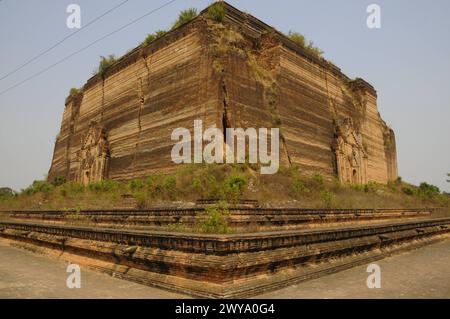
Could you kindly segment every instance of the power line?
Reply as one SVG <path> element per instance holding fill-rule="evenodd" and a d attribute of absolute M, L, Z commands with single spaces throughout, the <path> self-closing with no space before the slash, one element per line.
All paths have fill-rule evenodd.
<path fill-rule="evenodd" d="M 117 29 L 105 35 L 94 41 L 82 48 L 74 52 L 53 64 L 41 70 L 27 78 L 4 90 L 0 92 L 0 96 L 7 92 L 13 89 L 34 78 L 58 65 L 74 56 L 75 55 L 87 49 L 102 40 L 116 33 L 137 22 L 150 15 L 171 4 L 178 0 L 172 0 L 167 2 L 159 7 L 150 11 L 143 15 L 137 18 Z"/>
<path fill-rule="evenodd" d="M 75 35 L 79 32 L 85 29 L 108 14 L 127 3 L 130 0 L 125 0 L 108 10 L 99 16 L 95 18 L 81 28 L 76 30 L 76 31 L 68 35 L 56 43 L 49 48 L 43 51 L 27 61 L 18 67 L 1 77 L 0 80 L 2 80 L 22 69 L 37 59 L 55 48 L 59 45 L 66 41 L 68 39 Z M 0 0 L 1 3 L 2 0 Z"/>

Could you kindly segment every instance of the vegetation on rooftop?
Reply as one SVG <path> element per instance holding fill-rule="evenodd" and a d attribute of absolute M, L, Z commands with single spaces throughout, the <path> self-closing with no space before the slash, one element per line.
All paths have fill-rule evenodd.
<path fill-rule="evenodd" d="M 106 72 L 112 65 L 118 61 L 118 59 L 112 54 L 111 54 L 107 56 L 100 56 L 100 61 L 98 67 L 94 72 L 94 76 L 96 74 L 99 74 L 103 76 Z"/>
<path fill-rule="evenodd" d="M 292 41 L 299 45 L 311 54 L 317 57 L 322 57 L 323 53 L 324 53 L 320 48 L 316 47 L 312 41 L 307 41 L 303 35 L 297 32 L 290 31 L 287 35 Z"/>
<path fill-rule="evenodd" d="M 74 96 L 80 93 L 80 89 L 74 87 L 70 89 L 69 96 Z"/>
<path fill-rule="evenodd" d="M 159 30 L 155 32 L 147 35 L 146 39 L 144 40 L 144 44 L 147 45 L 160 38 L 166 34 L 168 32 L 164 30 Z"/>
<path fill-rule="evenodd" d="M 171 28 L 171 30 L 175 29 L 188 22 L 192 20 L 197 17 L 198 13 L 197 9 L 195 8 L 189 8 L 189 9 L 181 11 L 178 18 L 173 24 Z"/>
<path fill-rule="evenodd" d="M 232 233 L 232 230 L 229 226 L 227 217 L 231 216 L 230 215 L 227 202 L 222 201 L 215 205 L 211 206 L 207 208 L 205 213 L 200 218 L 198 222 L 197 222 L 199 230 L 205 233 L 216 233 L 225 234 Z"/>
<path fill-rule="evenodd" d="M 209 7 L 207 12 L 209 17 L 214 20 L 218 22 L 223 22 L 225 18 L 226 14 L 226 10 L 225 6 L 222 1 L 218 1 Z"/>

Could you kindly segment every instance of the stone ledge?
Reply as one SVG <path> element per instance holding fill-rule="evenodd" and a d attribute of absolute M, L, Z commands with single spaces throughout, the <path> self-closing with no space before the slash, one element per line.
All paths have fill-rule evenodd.
<path fill-rule="evenodd" d="M 67 256 L 71 262 L 78 262 L 93 268 L 122 278 L 202 297 L 224 298 L 249 296 L 327 273 L 350 267 L 356 263 L 374 258 L 381 258 L 389 252 L 396 250 L 398 245 L 408 247 L 419 241 L 427 242 L 443 236 L 447 236 L 450 230 L 450 218 L 443 218 L 391 223 L 374 226 L 358 226 L 330 229 L 319 229 L 312 231 L 284 231 L 248 234 L 219 235 L 178 234 L 160 232 L 156 233 L 147 233 L 140 231 L 117 231 L 83 227 L 53 226 L 40 224 L 0 222 L 0 236 L 19 246 L 48 254 Z M 332 262 L 337 258 L 339 262 Z"/>
<path fill-rule="evenodd" d="M 259 231 L 270 230 L 285 230 L 303 228 L 310 226 L 337 223 L 343 223 L 367 221 L 387 221 L 399 218 L 409 218 L 430 217 L 432 209 L 352 209 L 342 210 L 279 208 L 263 208 L 233 207 L 229 209 L 230 214 L 227 218 L 229 226 L 237 231 L 255 231 L 252 227 Z M 181 223 L 186 226 L 193 226 L 204 218 L 205 209 L 201 207 L 195 208 L 157 208 L 149 210 L 90 210 L 78 212 L 74 211 L 17 211 L 5 212 L 5 217 L 14 221 L 49 222 L 61 224 L 89 224 L 93 223 L 97 226 L 113 228 L 141 228 L 149 230 L 156 230 L 166 228 L 172 225 Z"/>

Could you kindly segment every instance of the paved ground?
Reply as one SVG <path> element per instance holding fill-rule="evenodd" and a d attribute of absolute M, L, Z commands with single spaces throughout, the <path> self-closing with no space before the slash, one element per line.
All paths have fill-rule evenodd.
<path fill-rule="evenodd" d="M 110 277 L 110 276 L 81 267 L 81 288 L 77 289 L 71 289 L 67 288 L 66 281 L 70 274 L 66 272 L 68 263 L 59 261 L 24 250 L 0 244 L 0 298 L 61 298 L 68 299 L 99 298 L 103 299 L 116 298 L 133 298 L 137 299 L 146 298 L 158 299 L 165 298 L 185 298 L 187 297 L 163 290 L 150 287 Z"/>
<path fill-rule="evenodd" d="M 330 298 L 370 298 L 450 298 L 450 240 L 448 240 L 415 250 L 395 255 L 376 262 L 380 266 L 381 274 L 381 289 L 368 289 L 367 284 L 367 278 L 370 274 L 366 272 L 368 265 L 357 267 L 321 278 L 301 283 L 284 289 L 258 296 L 258 298 Z"/>
<path fill-rule="evenodd" d="M 257 298 L 450 298 L 450 240 L 409 252 L 400 254 L 377 262 L 381 269 L 381 289 L 368 289 L 366 285 L 367 275 L 366 266 L 358 267 L 263 295 Z M 67 275 L 66 270 L 67 264 L 57 261 L 19 249 L 0 244 L 0 298 L 185 298 L 185 296 L 109 277 L 109 276 L 82 268 L 81 277 L 81 289 L 67 289 L 66 284 Z"/>

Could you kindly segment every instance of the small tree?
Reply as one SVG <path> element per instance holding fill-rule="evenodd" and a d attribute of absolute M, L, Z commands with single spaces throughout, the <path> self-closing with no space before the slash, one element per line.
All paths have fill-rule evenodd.
<path fill-rule="evenodd" d="M 0 190 L 0 199 L 5 198 L 10 198 L 15 196 L 15 193 L 11 188 L 7 187 L 1 187 Z"/>

